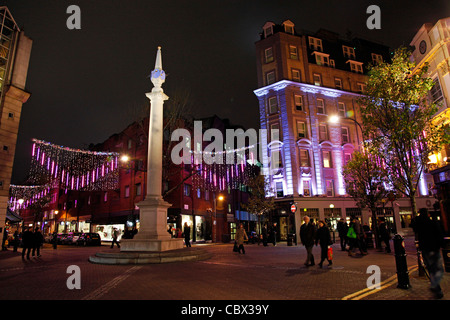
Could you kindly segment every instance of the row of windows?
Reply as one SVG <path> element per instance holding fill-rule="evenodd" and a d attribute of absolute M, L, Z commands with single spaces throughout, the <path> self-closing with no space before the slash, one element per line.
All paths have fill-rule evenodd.
<path fill-rule="evenodd" d="M 275 114 L 279 112 L 279 108 L 278 99 L 275 95 L 267 99 L 267 114 Z M 306 111 L 303 96 L 298 94 L 294 94 L 294 98 L 293 98 L 295 110 L 300 111 Z M 325 115 L 329 114 L 326 104 L 324 99 L 320 98 L 316 98 L 316 109 L 317 107 L 316 113 Z M 337 106 L 337 115 L 341 117 L 346 117 L 347 113 L 347 109 L 345 103 L 338 101 Z"/>
<path fill-rule="evenodd" d="M 291 81 L 302 82 L 301 77 L 301 70 L 293 68 L 291 70 Z M 276 77 L 275 70 L 272 70 L 266 73 L 266 85 L 272 84 L 276 82 Z M 319 86 L 323 86 L 322 75 L 319 73 L 313 73 L 313 84 Z M 342 78 L 336 77 L 334 79 L 334 88 L 341 90 L 343 90 L 343 82 Z M 362 93 L 365 88 L 365 84 L 361 82 L 356 82 L 356 91 Z M 355 66 L 358 68 L 358 65 Z"/>
<path fill-rule="evenodd" d="M 325 195 L 328 197 L 334 197 L 334 181 L 330 179 L 326 179 L 325 182 Z M 305 178 L 302 182 L 303 196 L 307 197 L 312 196 L 311 185 L 311 180 L 306 180 Z M 276 197 L 280 198 L 284 197 L 284 193 L 283 182 L 281 181 L 276 181 L 275 184 Z"/>

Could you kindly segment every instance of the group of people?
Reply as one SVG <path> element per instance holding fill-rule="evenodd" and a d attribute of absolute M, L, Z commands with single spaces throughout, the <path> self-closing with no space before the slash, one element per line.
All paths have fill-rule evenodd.
<path fill-rule="evenodd" d="M 25 259 L 25 255 L 28 260 L 30 260 L 30 252 L 33 257 L 37 256 L 41 258 L 40 249 L 44 242 L 44 238 L 42 234 L 38 228 L 33 231 L 32 227 L 26 228 L 22 234 L 22 248 L 23 246 L 22 255 L 22 259 Z"/>
<path fill-rule="evenodd" d="M 321 251 L 321 256 L 320 261 L 318 264 L 321 269 L 323 264 L 326 259 L 329 265 L 332 265 L 332 256 L 329 251 L 329 247 L 332 243 L 330 233 L 328 228 L 324 221 L 320 220 L 318 223 L 318 229 L 311 218 L 306 215 L 303 219 L 304 222 L 300 228 L 300 237 L 301 243 L 305 246 L 307 253 L 306 260 L 304 264 L 309 267 L 315 265 L 315 261 L 314 256 L 312 252 L 314 245 L 320 245 Z"/>

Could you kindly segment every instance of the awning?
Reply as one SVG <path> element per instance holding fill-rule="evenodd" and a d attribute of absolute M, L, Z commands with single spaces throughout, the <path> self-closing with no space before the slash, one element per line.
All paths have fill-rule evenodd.
<path fill-rule="evenodd" d="M 19 222 L 23 220 L 19 215 L 15 213 L 11 210 L 8 208 L 7 207 L 6 219 L 7 219 L 12 222 Z"/>

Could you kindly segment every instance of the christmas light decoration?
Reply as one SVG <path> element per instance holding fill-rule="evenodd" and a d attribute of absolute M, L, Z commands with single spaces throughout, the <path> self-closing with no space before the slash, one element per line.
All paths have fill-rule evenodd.
<path fill-rule="evenodd" d="M 98 191 L 116 189 L 118 188 L 118 160 L 119 154 L 111 152 L 98 152 L 75 149 L 57 145 L 37 139 L 33 139 L 32 156 L 30 170 L 30 179 L 35 184 L 44 184 L 56 188 L 69 190 L 90 191 Z"/>

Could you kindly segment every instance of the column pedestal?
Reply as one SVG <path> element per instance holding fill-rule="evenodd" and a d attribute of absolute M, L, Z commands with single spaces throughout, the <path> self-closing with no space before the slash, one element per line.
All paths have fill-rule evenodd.
<path fill-rule="evenodd" d="M 183 239 L 172 238 L 167 231 L 167 210 L 171 205 L 163 200 L 161 196 L 150 197 L 136 205 L 140 208 L 140 229 L 133 239 L 122 239 L 120 250 L 126 252 L 132 251 L 137 252 L 158 252 L 178 249 L 183 248 Z"/>

